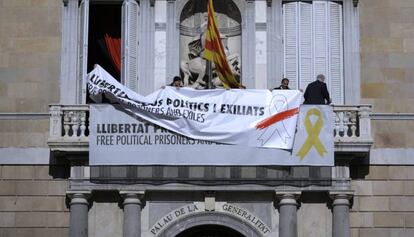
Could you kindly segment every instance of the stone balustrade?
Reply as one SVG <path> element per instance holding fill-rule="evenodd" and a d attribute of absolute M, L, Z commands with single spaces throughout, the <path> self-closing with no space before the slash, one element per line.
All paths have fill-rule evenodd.
<path fill-rule="evenodd" d="M 335 152 L 360 152 L 364 153 L 368 152 L 373 142 L 371 134 L 371 105 L 334 105 L 334 130 Z"/>
<path fill-rule="evenodd" d="M 65 152 L 87 152 L 89 145 L 89 105 L 83 104 L 85 105 L 50 105 L 49 111 L 50 113 L 50 124 L 48 144 L 52 151 Z"/>
<path fill-rule="evenodd" d="M 52 151 L 69 152 L 88 152 L 89 118 L 89 106 L 85 104 L 83 105 L 63 105 L 55 104 L 50 106 L 50 132 L 48 144 Z M 333 136 L 335 140 L 335 152 L 368 152 L 372 144 L 371 129 L 371 105 L 334 105 L 334 129 Z"/>
<path fill-rule="evenodd" d="M 370 106 L 366 105 L 354 106 L 340 105 L 334 106 L 334 122 L 335 120 L 334 128 L 334 132 L 335 142 L 348 142 L 366 140 L 370 140 L 370 116 Z M 361 127 L 361 123 L 364 127 Z"/>

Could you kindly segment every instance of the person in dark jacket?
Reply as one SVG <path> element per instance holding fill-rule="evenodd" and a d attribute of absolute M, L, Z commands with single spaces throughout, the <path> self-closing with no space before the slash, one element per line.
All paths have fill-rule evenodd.
<path fill-rule="evenodd" d="M 281 85 L 279 87 L 273 88 L 273 90 L 278 89 L 285 89 L 289 90 L 290 89 L 289 86 L 289 79 L 287 78 L 283 78 L 281 82 Z"/>
<path fill-rule="evenodd" d="M 325 77 L 322 73 L 317 76 L 317 80 L 309 84 L 306 89 L 304 94 L 304 98 L 305 100 L 304 104 L 329 104 L 331 103 L 331 99 L 329 95 L 325 81 Z"/>

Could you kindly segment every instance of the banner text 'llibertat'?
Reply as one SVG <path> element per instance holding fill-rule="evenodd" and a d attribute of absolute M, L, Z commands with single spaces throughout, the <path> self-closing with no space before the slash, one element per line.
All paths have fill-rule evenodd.
<path fill-rule="evenodd" d="M 147 124 L 137 124 L 131 123 L 133 124 L 121 123 L 117 124 L 117 123 L 106 124 L 102 124 L 98 123 L 96 128 L 96 132 L 99 134 L 120 133 L 118 134 L 143 133 L 148 133 L 150 124 L 145 123 Z"/>

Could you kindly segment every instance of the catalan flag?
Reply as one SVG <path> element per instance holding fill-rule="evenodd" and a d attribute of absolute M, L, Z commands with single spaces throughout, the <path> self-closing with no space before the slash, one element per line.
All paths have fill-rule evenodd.
<path fill-rule="evenodd" d="M 204 58 L 210 61 L 215 64 L 216 71 L 225 88 L 244 88 L 235 78 L 231 70 L 227 60 L 223 45 L 220 38 L 220 34 L 218 30 L 213 4 L 212 0 L 208 0 L 208 19 L 205 45 Z"/>

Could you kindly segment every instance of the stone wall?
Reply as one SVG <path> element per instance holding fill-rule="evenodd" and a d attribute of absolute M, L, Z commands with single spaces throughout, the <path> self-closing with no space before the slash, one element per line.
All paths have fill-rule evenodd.
<path fill-rule="evenodd" d="M 40 120 L 0 120 L 0 147 L 47 147 L 47 140 L 49 136 L 49 119 L 42 119 Z"/>
<path fill-rule="evenodd" d="M 359 0 L 360 12 L 360 31 L 361 39 L 360 43 L 361 55 L 361 99 L 362 103 L 372 104 L 374 113 L 414 113 L 414 70 L 413 66 L 414 58 L 414 11 L 414 1 L 410 0 Z M 402 148 L 414 147 L 414 141 L 411 134 L 407 133 L 414 125 L 413 121 L 375 121 L 373 124 L 374 147 L 379 148 Z"/>
<path fill-rule="evenodd" d="M 61 9 L 62 1 L 56 0 L 2 0 L 0 4 L 0 103 L 0 113 L 48 113 L 48 104 L 58 102 L 59 98 L 60 48 L 61 38 Z M 0 122 L 0 147 L 12 146 L 16 147 L 31 146 L 45 146 L 46 137 L 48 129 L 48 120 L 38 121 L 13 120 Z"/>
<path fill-rule="evenodd" d="M 407 148 L 414 147 L 414 133 L 408 131 L 414 131 L 414 122 L 411 120 L 373 120 L 371 122 L 373 133 L 372 135 L 374 140 L 373 148 Z"/>
<path fill-rule="evenodd" d="M 69 217 L 69 213 L 65 203 L 65 193 L 68 185 L 68 181 L 63 179 L 54 179 L 49 174 L 50 170 L 49 166 L 0 166 L 0 237 L 9 237 L 30 236 L 34 237 L 53 236 L 68 236 Z"/>
<path fill-rule="evenodd" d="M 414 111 L 414 82 L 413 84 L 414 72 L 413 64 L 414 60 L 414 14 L 414 1 L 408 0 L 360 0 L 360 30 L 361 40 L 360 44 L 361 52 L 361 93 L 362 101 L 373 105 L 374 112 L 390 112 L 413 113 Z"/>
<path fill-rule="evenodd" d="M 353 206 L 350 215 L 350 222 L 353 237 L 414 237 L 414 166 L 370 166 L 369 170 L 361 171 L 369 167 L 360 167 L 356 169 L 357 175 L 363 175 L 363 173 L 367 173 L 364 179 L 355 178 L 352 182 L 352 186 L 355 191 Z"/>

